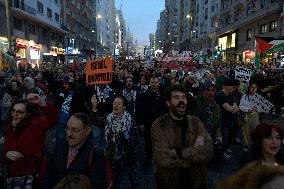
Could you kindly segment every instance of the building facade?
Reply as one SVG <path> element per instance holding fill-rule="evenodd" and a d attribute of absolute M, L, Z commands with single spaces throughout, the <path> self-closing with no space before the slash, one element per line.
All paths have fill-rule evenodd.
<path fill-rule="evenodd" d="M 61 28 L 60 24 L 61 2 L 58 0 L 51 1 L 45 0 L 40 1 L 32 0 L 27 1 L 21 0 L 11 0 L 9 3 L 10 16 L 9 14 L 11 37 L 11 48 L 16 54 L 16 59 L 24 64 L 31 63 L 29 64 L 38 65 L 41 61 L 44 54 L 50 51 L 52 47 L 63 48 L 63 37 L 66 32 Z"/>
<path fill-rule="evenodd" d="M 96 2 L 96 10 L 95 8 L 96 14 L 96 28 L 97 34 L 96 32 L 97 41 L 96 48 L 97 52 L 97 56 L 106 56 L 111 55 L 114 53 L 116 40 L 115 33 L 116 35 L 116 14 L 115 1 L 113 0 L 95 0 Z"/>
<path fill-rule="evenodd" d="M 127 50 L 127 37 L 126 24 L 125 19 L 124 19 L 122 10 L 120 9 L 121 10 L 116 10 L 116 31 L 115 35 L 116 41 L 116 48 L 119 49 L 124 48 L 122 49 Z"/>
<path fill-rule="evenodd" d="M 0 0 L 0 26 L 1 24 L 0 31 L 0 51 L 5 52 L 7 52 L 9 50 L 8 35 L 7 26 L 6 13 L 6 9 L 5 2 L 4 0 Z"/>
<path fill-rule="evenodd" d="M 283 1 L 281 0 L 267 1 L 269 0 L 257 1 L 236 1 L 222 0 L 221 7 L 221 19 L 220 26 L 218 30 L 218 47 L 225 52 L 226 59 L 230 61 L 241 61 L 244 52 L 255 52 L 255 36 L 266 37 L 272 37 L 277 38 L 281 36 L 281 14 L 283 6 Z"/>

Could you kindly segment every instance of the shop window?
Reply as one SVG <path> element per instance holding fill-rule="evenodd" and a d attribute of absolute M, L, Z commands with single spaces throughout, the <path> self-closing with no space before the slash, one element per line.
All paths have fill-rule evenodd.
<path fill-rule="evenodd" d="M 52 10 L 49 8 L 47 8 L 47 16 L 50 18 L 52 18 Z"/>
<path fill-rule="evenodd" d="M 252 37 L 252 31 L 253 30 L 249 29 L 247 31 L 247 41 L 251 41 Z"/>
<path fill-rule="evenodd" d="M 270 22 L 270 31 L 273 31 L 277 29 L 277 20 L 273 20 L 275 21 Z"/>
<path fill-rule="evenodd" d="M 267 32 L 267 24 L 264 24 L 260 26 L 260 34 L 263 34 Z"/>
<path fill-rule="evenodd" d="M 55 3 L 58 4 L 59 3 L 58 0 L 55 0 Z"/>
<path fill-rule="evenodd" d="M 58 22 L 59 22 L 59 14 L 57 13 L 55 13 L 55 21 Z"/>
<path fill-rule="evenodd" d="M 38 13 L 43 14 L 43 4 L 42 3 L 38 1 L 37 3 L 38 11 L 37 9 Z"/>
<path fill-rule="evenodd" d="M 13 23 L 14 21 L 14 28 L 20 30 L 24 29 L 23 28 L 22 24 L 22 20 L 15 18 L 14 19 Z"/>

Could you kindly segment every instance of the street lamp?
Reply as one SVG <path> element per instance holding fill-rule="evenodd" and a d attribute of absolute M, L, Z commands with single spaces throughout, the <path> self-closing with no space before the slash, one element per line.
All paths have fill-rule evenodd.
<path fill-rule="evenodd" d="M 172 34 L 170 33 L 169 31 L 168 35 Z"/>
<path fill-rule="evenodd" d="M 98 14 L 97 17 L 99 19 L 103 18 L 102 17 L 102 15 Z"/>

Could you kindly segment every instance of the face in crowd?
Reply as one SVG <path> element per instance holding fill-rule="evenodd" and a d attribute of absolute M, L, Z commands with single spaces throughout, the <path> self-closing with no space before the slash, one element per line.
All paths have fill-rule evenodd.
<path fill-rule="evenodd" d="M 82 120 L 77 117 L 73 115 L 73 116 L 70 117 L 67 123 L 67 126 L 65 130 L 66 132 L 68 144 L 71 147 L 75 147 L 79 145 L 86 140 L 91 131 L 91 128 L 83 124 Z"/>
<path fill-rule="evenodd" d="M 280 149 L 281 141 L 280 134 L 274 129 L 272 129 L 271 135 L 263 138 L 262 141 L 262 153 L 265 155 L 270 156 L 274 156 L 278 153 Z"/>
<path fill-rule="evenodd" d="M 116 98 L 115 99 L 113 103 L 113 112 L 115 115 L 119 115 L 123 114 L 123 113 L 126 108 L 125 103 L 124 105 L 124 100 L 122 98 L 118 97 Z"/>
<path fill-rule="evenodd" d="M 133 85 L 133 83 L 132 78 L 128 77 L 128 79 L 127 77 L 125 82 L 126 88 L 131 89 Z"/>
<path fill-rule="evenodd" d="M 205 99 L 210 102 L 213 102 L 214 100 L 215 95 L 217 90 L 215 89 L 217 88 L 213 85 L 211 86 L 207 87 L 209 88 L 204 89 L 203 94 L 204 99 Z"/>
<path fill-rule="evenodd" d="M 146 83 L 146 79 L 145 76 L 141 76 L 140 80 L 140 84 L 143 85 L 147 84 Z"/>
<path fill-rule="evenodd" d="M 251 84 L 249 87 L 249 93 L 252 95 L 256 94 L 258 88 L 256 84 Z"/>
<path fill-rule="evenodd" d="M 179 119 L 184 117 L 186 113 L 187 100 L 186 95 L 184 92 L 178 91 L 172 91 L 171 94 L 170 100 L 169 100 L 166 102 L 169 107 L 170 107 L 170 111 L 172 115 Z"/>
<path fill-rule="evenodd" d="M 96 108 L 98 103 L 96 95 L 94 94 L 91 98 L 91 103 L 93 108 Z"/>
<path fill-rule="evenodd" d="M 29 115 L 26 108 L 26 104 L 24 103 L 18 103 L 14 105 L 12 109 L 11 116 L 12 114 L 12 123 L 16 125 L 18 125 L 22 121 L 29 116 Z"/>
<path fill-rule="evenodd" d="M 157 92 L 159 89 L 159 83 L 158 78 L 151 78 L 150 81 L 149 85 L 150 83 L 150 87 L 153 92 Z"/>

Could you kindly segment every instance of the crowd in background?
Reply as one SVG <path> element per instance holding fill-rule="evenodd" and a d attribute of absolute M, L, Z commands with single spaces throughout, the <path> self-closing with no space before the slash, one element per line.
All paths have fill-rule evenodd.
<path fill-rule="evenodd" d="M 264 116 L 284 116 L 284 72 L 277 69 L 272 65 L 263 65 L 259 68 L 255 69 L 253 65 L 240 65 L 255 70 L 249 82 L 235 80 L 235 65 L 220 63 L 210 65 L 206 64 L 194 64 L 190 66 L 190 71 L 166 69 L 161 62 L 155 62 L 152 67 L 146 67 L 141 63 L 133 61 L 113 62 L 113 75 L 111 84 L 86 86 L 84 64 L 80 64 L 75 68 L 49 63 L 44 63 L 38 68 L 25 67 L 20 65 L 16 68 L 5 69 L 0 72 L 0 101 L 1 105 L 0 118 L 0 126 L 2 134 L 1 142 L 3 145 L 1 167 L 2 184 L 7 183 L 6 179 L 25 176 L 25 182 L 30 181 L 34 188 L 59 188 L 65 180 L 68 184 L 68 179 L 87 179 L 80 176 L 71 174 L 78 173 L 87 176 L 94 188 L 104 188 L 108 184 L 120 189 L 123 169 L 127 172 L 131 188 L 137 188 L 139 181 L 137 177 L 137 156 L 144 156 L 143 166 L 160 166 L 159 161 L 163 161 L 153 146 L 155 139 L 151 131 L 153 122 L 158 118 L 169 112 L 170 103 L 173 97 L 168 98 L 165 94 L 170 86 L 181 86 L 186 96 L 186 102 L 177 105 L 177 111 L 186 104 L 186 114 L 197 117 L 208 136 L 191 142 L 200 146 L 213 144 L 213 161 L 230 160 L 232 151 L 231 146 L 233 142 L 240 143 L 243 147 L 242 166 L 253 160 L 263 159 L 276 164 L 283 165 L 284 161 L 280 150 L 281 142 L 283 138 L 283 128 L 277 125 L 260 125 Z M 255 94 L 259 94 L 275 105 L 269 112 L 262 112 L 254 106 L 250 100 Z M 260 144 L 263 138 L 272 138 L 274 143 L 268 145 L 268 155 L 264 154 L 263 148 Z M 137 150 L 139 138 L 143 138 L 146 147 L 142 152 Z M 157 188 L 162 187 L 166 182 L 157 179 Z M 53 128 L 57 131 L 50 138 L 48 132 Z M 181 147 L 177 147 L 175 152 L 177 157 Z M 155 169 L 155 174 L 159 179 L 159 169 Z M 89 155 L 94 149 L 94 157 Z M 110 169 L 113 179 L 109 178 Z M 206 188 L 204 185 L 198 188 Z M 270 158 L 269 153 L 274 155 Z M 241 171 L 240 175 L 246 174 Z M 10 181 L 15 184 L 15 180 Z"/>

